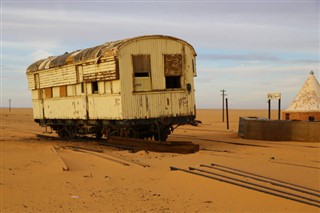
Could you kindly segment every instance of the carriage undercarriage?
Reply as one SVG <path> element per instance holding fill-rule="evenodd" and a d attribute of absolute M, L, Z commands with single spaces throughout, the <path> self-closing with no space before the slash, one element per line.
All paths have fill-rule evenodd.
<path fill-rule="evenodd" d="M 42 120 L 36 119 L 35 121 L 40 125 L 49 127 L 53 130 L 58 134 L 60 138 L 68 139 L 72 139 L 80 136 L 87 135 L 95 135 L 96 139 L 101 139 L 103 137 L 107 138 L 111 136 L 116 136 L 132 138 L 143 139 L 153 139 L 156 141 L 166 141 L 168 137 L 178 126 L 188 124 L 195 125 L 195 116 L 180 116 L 178 117 L 164 117 L 153 119 L 119 120 L 84 120 L 62 119 L 48 119 Z"/>

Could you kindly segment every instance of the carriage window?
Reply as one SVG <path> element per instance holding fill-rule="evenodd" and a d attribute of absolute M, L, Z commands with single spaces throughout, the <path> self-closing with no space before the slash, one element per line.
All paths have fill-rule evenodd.
<path fill-rule="evenodd" d="M 60 97 L 66 97 L 67 95 L 67 86 L 65 85 L 63 86 L 61 86 L 59 87 Z"/>
<path fill-rule="evenodd" d="M 92 89 L 92 94 L 97 93 L 98 93 L 98 82 L 96 81 L 91 83 Z"/>
<path fill-rule="evenodd" d="M 48 88 L 43 89 L 45 90 L 45 98 L 52 98 L 52 87 Z"/>
<path fill-rule="evenodd" d="M 151 68 L 150 55 L 133 55 L 132 58 L 134 74 L 134 77 L 149 77 L 151 70 Z"/>
<path fill-rule="evenodd" d="M 164 56 L 164 70 L 166 81 L 166 89 L 168 89 L 181 88 L 181 84 L 182 68 L 182 55 L 180 54 L 167 54 L 165 55 Z"/>

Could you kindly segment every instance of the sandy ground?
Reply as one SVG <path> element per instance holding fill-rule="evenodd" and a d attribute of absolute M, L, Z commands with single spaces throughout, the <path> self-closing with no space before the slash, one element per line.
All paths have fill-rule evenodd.
<path fill-rule="evenodd" d="M 248 116 L 267 117 L 267 110 L 230 110 L 230 130 L 226 131 L 226 124 L 221 122 L 222 118 L 220 110 L 198 110 L 196 117 L 204 123 L 197 127 L 189 126 L 179 127 L 168 139 L 174 141 L 191 141 L 200 145 L 201 150 L 194 154 L 181 154 L 148 152 L 142 151 L 134 153 L 109 147 L 100 147 L 94 142 L 76 142 L 54 141 L 36 138 L 35 133 L 43 133 L 44 129 L 33 122 L 32 109 L 14 109 L 10 112 L 6 109 L 1 109 L 1 116 L 1 212 L 5 213 L 14 212 L 189 212 L 320 212 L 319 208 L 309 205 L 230 184 L 180 171 L 170 171 L 170 166 L 175 166 L 180 168 L 197 167 L 201 164 L 207 164 L 214 163 L 239 169 L 314 189 L 320 190 L 320 143 L 292 142 L 281 142 L 246 140 L 238 137 L 237 133 L 239 116 Z M 94 155 L 60 148 L 69 144 L 101 148 L 107 154 L 146 164 L 151 167 L 143 167 L 133 163 L 128 166 Z M 69 168 L 69 171 L 62 171 L 62 159 Z M 272 117 L 277 118 L 277 111 L 272 111 Z M 60 147 L 56 153 L 52 150 L 53 146 Z"/>

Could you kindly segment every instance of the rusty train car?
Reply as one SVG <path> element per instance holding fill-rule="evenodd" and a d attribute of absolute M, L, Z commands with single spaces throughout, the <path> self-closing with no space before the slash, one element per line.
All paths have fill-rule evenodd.
<path fill-rule="evenodd" d="M 113 135 L 137 138 L 153 138 L 158 141 L 165 141 L 170 133 L 179 125 L 195 124 L 195 100 L 194 77 L 196 77 L 196 53 L 193 47 L 184 40 L 170 36 L 156 35 L 147 35 L 110 42 L 94 47 L 75 51 L 58 56 L 52 56 L 35 62 L 28 67 L 26 72 L 28 80 L 28 86 L 31 91 L 34 120 L 42 126 L 51 127 L 62 138 L 72 138 L 82 134 L 94 134 L 98 138 Z"/>

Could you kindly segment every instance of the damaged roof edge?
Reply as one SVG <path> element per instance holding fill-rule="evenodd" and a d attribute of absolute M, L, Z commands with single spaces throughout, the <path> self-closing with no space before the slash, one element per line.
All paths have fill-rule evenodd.
<path fill-rule="evenodd" d="M 104 44 L 93 47 L 75 51 L 61 55 L 57 56 L 51 56 L 47 58 L 39 60 L 33 63 L 27 68 L 27 72 L 33 72 L 47 69 L 61 66 L 69 64 L 80 64 L 86 61 L 95 60 L 100 57 L 104 55 L 112 55 L 116 56 L 119 49 L 125 45 L 138 40 L 157 38 L 162 38 L 174 40 L 181 42 L 191 47 L 196 57 L 196 53 L 192 45 L 185 41 L 181 39 L 175 37 L 163 35 L 144 35 L 146 36 L 141 36 L 120 40 L 109 42 L 104 43 Z"/>

